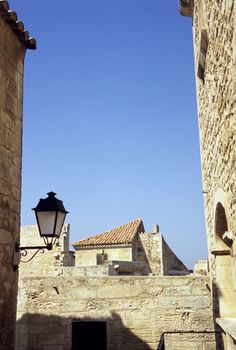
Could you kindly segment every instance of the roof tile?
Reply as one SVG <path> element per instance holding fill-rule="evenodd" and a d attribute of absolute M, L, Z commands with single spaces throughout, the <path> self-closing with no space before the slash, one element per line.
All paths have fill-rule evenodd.
<path fill-rule="evenodd" d="M 74 248 L 77 249 L 81 248 L 98 246 L 117 245 L 127 245 L 131 244 L 134 238 L 138 232 L 144 232 L 144 227 L 141 219 L 136 219 L 136 220 L 110 230 L 79 241 L 73 243 Z"/>
<path fill-rule="evenodd" d="M 23 22 L 19 21 L 18 22 L 17 15 L 14 11 L 9 10 L 9 5 L 8 1 L 2 0 L 0 0 L 0 14 L 9 25 L 22 42 L 23 42 L 28 49 L 32 49 L 35 50 L 36 48 L 36 39 L 29 36 L 29 32 L 24 30 L 24 26 Z"/>

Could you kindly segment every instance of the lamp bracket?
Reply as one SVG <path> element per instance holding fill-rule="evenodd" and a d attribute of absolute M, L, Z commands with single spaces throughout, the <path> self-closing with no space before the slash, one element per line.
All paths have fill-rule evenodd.
<path fill-rule="evenodd" d="M 52 245 L 53 247 L 52 243 L 48 243 L 44 246 L 20 246 L 20 245 L 16 243 L 15 247 L 15 251 L 17 252 L 31 250 L 39 250 L 43 249 L 52 250 Z"/>
<path fill-rule="evenodd" d="M 53 244 L 52 243 L 48 243 L 44 246 L 20 246 L 17 242 L 15 245 L 15 249 L 13 257 L 13 267 L 14 271 L 18 270 L 18 268 L 19 262 L 26 263 L 32 260 L 36 255 L 39 251 L 42 255 L 45 251 L 45 249 L 50 250 L 52 250 L 53 246 Z M 36 252 L 27 260 L 21 260 L 21 257 L 26 257 L 28 254 L 28 250 L 36 250 Z"/>

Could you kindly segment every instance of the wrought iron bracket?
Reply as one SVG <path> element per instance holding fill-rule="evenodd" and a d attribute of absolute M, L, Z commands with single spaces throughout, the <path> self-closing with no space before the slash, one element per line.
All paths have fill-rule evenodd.
<path fill-rule="evenodd" d="M 53 244 L 51 243 L 47 243 L 46 245 L 42 246 L 20 246 L 17 242 L 15 245 L 15 250 L 13 256 L 13 267 L 14 271 L 17 271 L 19 267 L 19 263 L 22 262 L 22 263 L 26 263 L 32 260 L 36 255 L 39 251 L 42 255 L 45 251 L 46 250 L 52 250 L 53 246 Z M 21 260 L 21 257 L 26 257 L 28 254 L 28 250 L 36 250 L 34 254 L 27 260 Z"/>

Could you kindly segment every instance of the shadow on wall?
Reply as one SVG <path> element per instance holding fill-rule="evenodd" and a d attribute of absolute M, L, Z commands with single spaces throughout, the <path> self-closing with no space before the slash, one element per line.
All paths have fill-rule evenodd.
<path fill-rule="evenodd" d="M 32 314 L 28 313 L 20 318 L 17 322 L 16 341 L 16 350 L 41 350 L 45 349 L 50 350 L 60 349 L 85 350 L 90 350 L 94 349 L 101 350 L 114 350 L 118 349 L 135 350 L 139 349 L 146 350 L 151 349 L 144 341 L 135 335 L 127 328 L 123 325 L 121 318 L 118 314 L 113 313 L 107 318 L 78 317 L 74 316 L 68 317 L 63 317 L 55 315 Z"/>
<path fill-rule="evenodd" d="M 220 317 L 219 300 L 220 295 L 220 291 L 215 282 L 213 282 L 212 285 L 212 289 L 213 307 L 213 319 L 216 320 L 216 318 Z M 225 350 L 224 343 L 223 345 L 222 333 L 220 328 L 215 322 L 214 324 L 216 337 L 215 339 L 217 346 L 217 350 Z"/>

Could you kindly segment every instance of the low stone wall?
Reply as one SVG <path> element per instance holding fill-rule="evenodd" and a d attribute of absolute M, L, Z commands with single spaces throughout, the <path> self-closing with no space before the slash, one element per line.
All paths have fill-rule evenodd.
<path fill-rule="evenodd" d="M 25 277 L 21 279 L 19 287 L 17 333 L 17 350 L 71 350 L 72 342 L 72 323 L 84 321 L 106 321 L 107 337 L 107 350 L 156 350 L 162 332 L 199 331 L 214 331 L 212 316 L 211 296 L 206 284 L 210 284 L 208 277 L 185 276 L 181 277 L 160 276 L 94 277 L 58 276 L 45 278 L 33 277 L 29 278 Z M 177 346 L 172 337 L 165 335 L 166 349 L 200 349 L 215 350 L 214 334 L 186 334 L 179 335 Z M 169 341 L 172 346 L 167 346 Z"/>
<path fill-rule="evenodd" d="M 68 276 L 86 276 L 90 277 L 101 276 L 109 276 L 110 274 L 110 269 L 108 268 L 113 267 L 107 264 L 106 264 L 102 265 L 90 266 L 78 266 L 64 267 L 63 270 L 63 275 Z"/>

